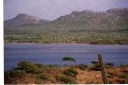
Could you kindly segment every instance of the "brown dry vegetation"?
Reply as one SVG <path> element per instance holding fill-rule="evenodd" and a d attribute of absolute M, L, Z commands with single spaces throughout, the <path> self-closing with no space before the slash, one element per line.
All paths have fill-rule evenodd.
<path fill-rule="evenodd" d="M 79 66 L 80 65 L 72 66 L 60 66 L 50 65 L 46 65 L 36 64 L 40 69 L 38 74 L 37 72 L 30 70 L 32 71 L 25 72 L 21 72 L 24 71 L 19 68 L 16 68 L 10 71 L 5 72 L 5 84 L 101 84 L 103 83 L 102 78 L 101 72 L 94 69 L 92 68 L 94 67 L 86 67 L 81 69 Z M 126 83 L 127 85 L 128 81 L 128 66 L 126 65 L 124 66 L 112 66 L 106 67 L 107 76 L 109 83 Z M 34 63 L 33 65 L 35 65 Z M 37 68 L 36 69 L 37 71 Z M 66 71 L 68 72 L 65 72 Z"/>

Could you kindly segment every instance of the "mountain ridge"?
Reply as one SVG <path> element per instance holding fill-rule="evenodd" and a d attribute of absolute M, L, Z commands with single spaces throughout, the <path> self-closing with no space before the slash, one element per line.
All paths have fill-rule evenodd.
<path fill-rule="evenodd" d="M 87 30 L 94 31 L 99 31 L 104 30 L 102 31 L 111 30 L 128 30 L 128 8 L 115 8 L 113 9 L 109 9 L 105 11 L 101 12 L 87 10 L 81 11 L 74 11 L 71 13 L 60 17 L 55 20 L 51 21 L 41 19 L 35 16 L 25 15 L 27 14 L 20 14 L 15 17 L 14 18 L 7 21 L 5 21 L 5 29 L 9 29 L 16 30 L 20 29 L 25 28 L 29 30 L 30 29 L 39 29 L 39 32 L 48 31 L 89 31 Z M 37 30 L 33 31 L 36 32 Z M 14 27 L 9 27 L 12 26 Z M 37 26 L 34 26 L 35 25 Z"/>

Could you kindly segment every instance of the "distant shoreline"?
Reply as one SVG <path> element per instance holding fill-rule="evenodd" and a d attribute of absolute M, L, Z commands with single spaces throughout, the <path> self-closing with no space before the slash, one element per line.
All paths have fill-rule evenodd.
<path fill-rule="evenodd" d="M 11 43 L 4 42 L 4 44 L 49 44 L 53 45 L 58 44 L 81 44 L 94 45 L 128 45 L 128 44 L 97 44 L 85 43 L 30 43 L 26 42 L 18 43 L 17 42 Z"/>

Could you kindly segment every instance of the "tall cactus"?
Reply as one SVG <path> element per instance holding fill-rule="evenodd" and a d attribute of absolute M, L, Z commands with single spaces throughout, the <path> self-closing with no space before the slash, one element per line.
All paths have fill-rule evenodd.
<path fill-rule="evenodd" d="M 104 84 L 108 84 L 107 78 L 105 70 L 105 67 L 102 59 L 102 55 L 100 54 L 98 54 L 99 64 L 100 62 L 102 76 Z"/>

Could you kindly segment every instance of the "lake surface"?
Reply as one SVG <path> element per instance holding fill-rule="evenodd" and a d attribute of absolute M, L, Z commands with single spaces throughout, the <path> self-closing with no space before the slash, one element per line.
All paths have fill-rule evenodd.
<path fill-rule="evenodd" d="M 99 45 L 81 44 L 38 44 L 20 43 L 21 44 L 16 43 L 14 44 L 5 44 L 4 47 L 4 60 L 5 70 L 10 69 L 14 67 L 18 61 L 22 61 L 26 60 L 27 61 L 31 61 L 35 63 L 50 64 L 56 64 L 60 65 L 61 63 L 62 58 L 65 56 L 70 56 L 76 59 L 76 63 L 79 64 L 92 64 L 89 62 L 96 60 L 98 60 L 97 57 L 98 59 L 97 55 L 99 52 L 102 53 L 103 58 L 105 62 L 111 62 L 115 64 L 115 65 L 122 64 L 128 64 L 128 45 Z M 73 64 L 70 62 L 63 62 L 63 64 Z"/>

